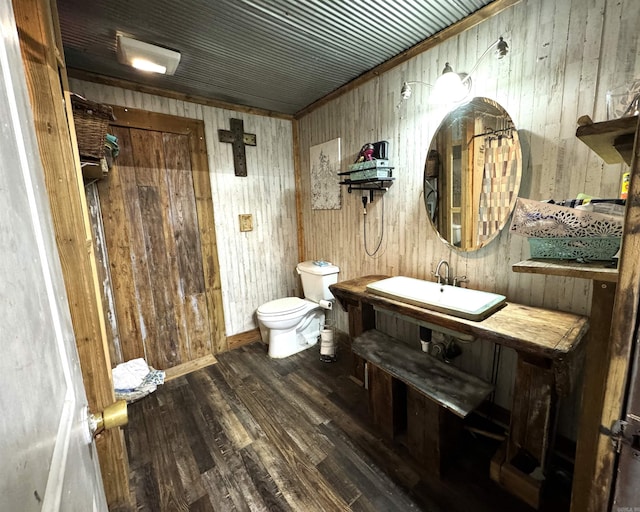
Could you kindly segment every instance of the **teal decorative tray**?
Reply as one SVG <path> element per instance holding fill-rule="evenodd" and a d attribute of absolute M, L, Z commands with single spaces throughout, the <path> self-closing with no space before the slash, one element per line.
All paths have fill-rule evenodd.
<path fill-rule="evenodd" d="M 621 242 L 621 237 L 569 237 L 565 238 L 529 238 L 531 258 L 561 259 L 574 260 L 578 259 L 587 260 L 608 260 L 613 258 L 620 248 Z"/>

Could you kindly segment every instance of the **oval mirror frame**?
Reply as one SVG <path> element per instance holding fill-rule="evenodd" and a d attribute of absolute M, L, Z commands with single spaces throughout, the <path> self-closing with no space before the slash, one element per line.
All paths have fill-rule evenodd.
<path fill-rule="evenodd" d="M 428 150 L 424 170 L 424 200 L 430 222 L 441 238 L 454 248 L 463 251 L 472 251 L 480 249 L 496 238 L 506 224 L 515 204 L 522 177 L 522 152 L 517 131 L 511 118 L 504 108 L 495 101 L 485 97 L 476 97 L 447 114 L 435 132 Z"/>

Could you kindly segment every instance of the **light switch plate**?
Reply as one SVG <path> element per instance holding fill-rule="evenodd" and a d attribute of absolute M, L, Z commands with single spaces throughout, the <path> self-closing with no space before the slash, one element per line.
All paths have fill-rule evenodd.
<path fill-rule="evenodd" d="M 239 215 L 239 219 L 240 231 L 243 232 L 252 231 L 253 227 L 252 214 L 241 214 Z"/>

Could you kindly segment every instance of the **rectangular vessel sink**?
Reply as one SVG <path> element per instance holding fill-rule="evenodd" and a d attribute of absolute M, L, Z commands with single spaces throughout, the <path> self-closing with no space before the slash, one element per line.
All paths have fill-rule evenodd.
<path fill-rule="evenodd" d="M 502 295 L 470 289 L 439 284 L 435 282 L 400 276 L 385 279 L 368 284 L 366 288 L 369 292 L 389 298 L 454 316 L 471 320 L 478 321 L 488 317 L 505 303 L 506 297 Z"/>

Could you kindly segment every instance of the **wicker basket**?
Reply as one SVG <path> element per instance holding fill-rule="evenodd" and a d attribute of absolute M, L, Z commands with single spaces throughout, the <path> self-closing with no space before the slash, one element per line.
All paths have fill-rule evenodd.
<path fill-rule="evenodd" d="M 104 156 L 105 139 L 110 121 L 115 120 L 111 107 L 87 100 L 80 96 L 72 93 L 71 98 L 74 121 L 79 152 L 82 156 L 100 159 Z"/>

